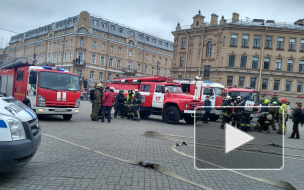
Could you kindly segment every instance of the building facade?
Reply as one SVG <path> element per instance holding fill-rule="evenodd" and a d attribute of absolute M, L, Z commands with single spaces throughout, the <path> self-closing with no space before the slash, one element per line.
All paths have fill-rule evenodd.
<path fill-rule="evenodd" d="M 173 42 L 172 42 L 112 21 L 92 15 L 83 10 L 79 15 L 72 17 L 14 36 L 10 40 L 8 50 L 8 59 L 19 58 L 32 58 L 36 59 L 38 64 L 45 65 L 43 64 L 53 63 L 65 68 L 71 72 L 77 73 L 81 78 L 83 88 L 84 81 L 88 81 L 89 89 L 96 83 L 101 82 L 105 84 L 115 77 L 157 75 L 170 76 L 170 70 L 172 62 Z"/>
<path fill-rule="evenodd" d="M 260 91 L 264 98 L 270 98 L 271 95 L 277 94 L 281 97 L 287 97 L 290 103 L 303 100 L 298 98 L 304 98 L 303 90 L 304 78 L 304 20 L 299 20 L 292 24 L 286 23 L 277 23 L 271 20 L 253 19 L 240 20 L 238 13 L 233 13 L 232 19 L 226 20 L 222 17 L 218 24 L 218 15 L 212 14 L 210 23 L 205 22 L 205 17 L 201 15 L 199 10 L 199 13 L 193 17 L 193 22 L 191 26 L 180 27 L 179 23 L 174 32 L 173 30 L 174 40 L 173 62 L 171 74 L 174 78 L 193 78 L 201 75 L 202 79 L 220 83 L 226 86 L 247 87 L 251 87 Z"/>

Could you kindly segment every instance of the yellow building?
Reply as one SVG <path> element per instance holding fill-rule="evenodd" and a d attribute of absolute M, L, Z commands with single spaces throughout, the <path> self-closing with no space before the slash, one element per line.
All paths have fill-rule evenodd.
<path fill-rule="evenodd" d="M 82 81 L 88 81 L 89 87 L 92 87 L 97 82 L 101 82 L 105 84 L 115 77 L 155 75 L 170 76 L 170 71 L 172 59 L 173 42 L 155 36 L 109 20 L 92 15 L 83 10 L 79 15 L 46 25 L 12 37 L 9 42 L 8 53 L 10 59 L 15 58 L 35 58 L 39 64 L 54 63 L 74 73 L 78 73 Z"/>
<path fill-rule="evenodd" d="M 219 22 L 217 14 L 212 14 L 210 23 L 205 22 L 205 17 L 199 13 L 193 17 L 193 22 L 191 26 L 186 26 L 182 27 L 178 24 L 175 31 L 172 32 L 174 36 L 173 62 L 171 75 L 176 78 L 189 78 L 194 79 L 195 76 L 201 76 L 204 80 L 208 80 L 221 83 L 226 86 L 247 87 L 251 87 L 260 91 L 266 99 L 275 93 L 282 97 L 287 97 L 289 102 L 302 101 L 298 98 L 303 98 L 304 68 L 304 19 L 296 21 L 295 23 L 279 23 L 272 20 L 255 19 L 251 20 L 248 18 L 244 20 L 239 19 L 239 14 L 233 12 L 232 19 L 225 20 L 223 16 Z"/>

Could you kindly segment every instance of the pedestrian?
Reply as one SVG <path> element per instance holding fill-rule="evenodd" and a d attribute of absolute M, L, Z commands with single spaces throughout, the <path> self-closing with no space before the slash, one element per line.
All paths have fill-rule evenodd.
<path fill-rule="evenodd" d="M 100 94 L 101 92 L 102 84 L 98 84 L 97 83 L 96 88 L 93 95 L 92 95 L 94 98 L 92 106 L 92 111 L 91 116 L 90 116 L 92 121 L 97 121 L 99 120 L 98 115 L 99 110 L 100 108 L 101 102 L 101 98 Z M 93 99 L 92 96 L 91 98 Z"/>
<path fill-rule="evenodd" d="M 141 100 L 141 96 L 138 89 L 136 89 L 134 90 L 135 94 L 133 103 L 134 107 L 134 116 L 133 120 L 136 121 L 140 121 L 140 110 Z"/>
<path fill-rule="evenodd" d="M 248 100 L 248 96 L 246 96 L 245 98 L 244 96 L 244 100 L 240 103 L 240 106 L 243 106 L 243 108 L 241 108 L 242 113 L 241 120 L 241 130 L 247 132 L 249 131 L 251 126 L 250 123 L 250 114 L 252 110 L 252 107 L 251 106 L 247 107 L 245 107 L 246 105 L 246 101 Z"/>
<path fill-rule="evenodd" d="M 283 124 L 283 114 L 284 116 L 284 120 L 288 119 L 287 118 L 287 114 L 288 108 L 286 104 L 287 103 L 287 99 L 285 98 L 281 98 L 282 105 L 281 106 L 279 109 L 279 120 L 278 124 L 279 126 L 279 130 L 277 132 L 278 134 L 282 134 L 283 132 L 285 135 L 286 130 L 286 126 L 285 121 Z"/>
<path fill-rule="evenodd" d="M 105 91 L 103 95 L 102 101 L 103 107 L 102 114 L 102 118 L 101 122 L 104 122 L 106 110 L 108 114 L 107 113 L 108 123 L 110 123 L 111 119 L 111 109 L 113 104 L 115 100 L 114 98 L 114 94 L 111 92 L 110 91 L 109 87 L 107 87 L 106 86 Z"/>
<path fill-rule="evenodd" d="M 80 98 L 82 102 L 84 98 L 84 93 L 85 92 L 81 91 L 81 95 Z"/>
<path fill-rule="evenodd" d="M 212 106 L 210 99 L 209 101 L 209 96 L 207 95 L 204 101 L 204 108 L 205 112 L 202 119 L 203 121 L 201 122 L 208 124 L 209 124 L 208 122 L 209 114 L 210 116 L 211 107 L 209 106 Z"/>
<path fill-rule="evenodd" d="M 125 115 L 128 119 L 132 119 L 134 116 L 134 108 L 133 104 L 134 96 L 132 89 L 129 89 L 128 92 L 128 94 L 126 98 L 125 109 Z"/>
<path fill-rule="evenodd" d="M 124 118 L 125 107 L 124 104 L 126 100 L 126 99 L 123 93 L 124 91 L 125 90 L 121 89 L 120 90 L 116 97 L 116 105 L 114 114 L 114 118 L 118 117 L 117 116 L 118 113 L 121 117 L 122 118 Z"/>
<path fill-rule="evenodd" d="M 300 139 L 299 129 L 298 126 L 299 128 L 299 123 L 302 122 L 302 116 L 301 103 L 296 103 L 295 108 L 295 109 L 292 115 L 293 115 L 293 130 L 291 134 L 288 138 L 293 139 Z"/>
<path fill-rule="evenodd" d="M 232 126 L 236 127 L 235 126 L 236 123 L 238 129 L 239 127 L 240 129 L 240 125 L 241 113 L 240 108 L 235 107 L 232 113 Z M 241 102 L 241 96 L 237 96 L 236 102 L 235 100 L 231 105 L 234 106 L 239 106 L 239 105 Z"/>
<path fill-rule="evenodd" d="M 228 94 L 228 96 L 226 96 L 226 98 L 223 102 L 222 107 L 223 105 L 223 109 L 222 112 L 223 118 L 221 122 L 221 126 L 220 124 L 221 129 L 224 129 L 225 124 L 228 123 L 229 125 L 231 115 L 232 113 L 231 102 L 231 98 Z"/>
<path fill-rule="evenodd" d="M 101 119 L 102 119 L 103 106 L 102 100 L 101 102 L 101 103 L 98 115 L 100 120 Z M 101 100 L 103 99 L 104 89 L 102 86 L 100 92 Z"/>

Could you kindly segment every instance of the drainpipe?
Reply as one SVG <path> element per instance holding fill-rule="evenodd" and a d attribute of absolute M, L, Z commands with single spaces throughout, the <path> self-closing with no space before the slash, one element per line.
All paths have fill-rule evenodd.
<path fill-rule="evenodd" d="M 259 92 L 260 88 L 261 80 L 262 68 L 263 64 L 264 50 L 266 36 L 265 36 L 268 29 L 268 27 L 265 27 L 265 29 L 264 33 L 262 37 L 263 37 L 263 40 L 261 50 L 261 54 L 260 67 L 259 76 L 258 83 L 258 87 L 257 89 Z"/>
<path fill-rule="evenodd" d="M 202 56 L 204 49 L 203 51 L 204 41 L 204 36 L 205 30 L 204 30 L 202 35 L 202 39 L 201 44 L 202 42 L 202 48 L 200 53 L 200 57 L 199 61 L 200 65 L 199 70 L 199 76 L 201 76 L 202 61 Z"/>
<path fill-rule="evenodd" d="M 189 38 L 190 35 L 187 31 L 186 29 L 185 31 L 187 34 L 187 48 L 186 52 L 185 67 L 183 79 L 184 78 L 186 77 L 187 63 L 188 59 L 189 43 L 189 40 L 190 36 Z"/>

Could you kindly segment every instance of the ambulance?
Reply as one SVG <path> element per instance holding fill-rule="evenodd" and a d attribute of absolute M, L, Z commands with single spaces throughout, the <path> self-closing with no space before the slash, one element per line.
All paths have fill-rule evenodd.
<path fill-rule="evenodd" d="M 29 108 L 21 102 L 13 97 L 7 97 L 4 93 L 0 93 L 0 172 L 8 171 L 25 165 L 29 163 L 35 154 L 38 149 L 40 145 L 41 139 L 41 131 L 37 117 L 37 115 Z"/>

